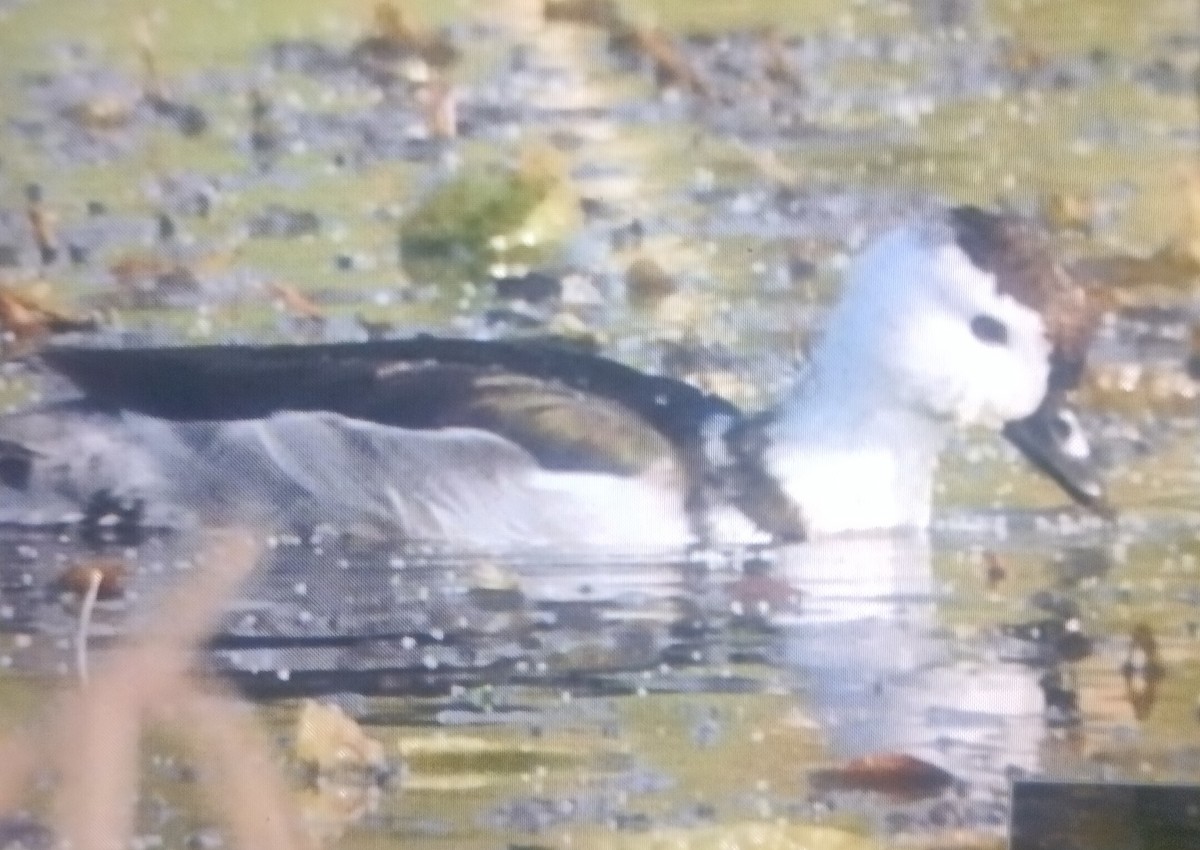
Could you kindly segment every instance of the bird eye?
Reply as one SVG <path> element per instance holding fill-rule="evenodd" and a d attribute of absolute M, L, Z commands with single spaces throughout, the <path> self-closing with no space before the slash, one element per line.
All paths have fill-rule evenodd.
<path fill-rule="evenodd" d="M 1005 345 L 1008 341 L 1008 330 L 1004 323 L 990 315 L 981 314 L 974 317 L 970 324 L 971 330 L 975 337 L 985 343 L 996 345 Z"/>

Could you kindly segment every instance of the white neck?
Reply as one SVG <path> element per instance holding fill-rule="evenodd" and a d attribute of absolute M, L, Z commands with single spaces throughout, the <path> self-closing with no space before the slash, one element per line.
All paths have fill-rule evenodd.
<path fill-rule="evenodd" d="M 837 356 L 838 339 L 826 339 L 828 344 L 816 357 L 807 375 L 778 407 L 767 433 L 771 441 L 762 458 L 767 468 L 801 510 L 807 532 L 814 536 L 892 528 L 927 528 L 930 519 L 933 473 L 952 424 L 911 406 L 872 371 L 855 365 L 856 358 Z"/>

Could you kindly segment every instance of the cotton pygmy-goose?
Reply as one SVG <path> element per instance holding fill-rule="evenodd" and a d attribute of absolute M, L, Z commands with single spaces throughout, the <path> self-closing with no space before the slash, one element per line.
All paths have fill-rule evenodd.
<path fill-rule="evenodd" d="M 121 349 L 49 348 L 41 359 L 84 392 L 69 417 L 61 408 L 14 415 L 0 425 L 8 484 L 85 500 L 98 492 L 236 518 L 262 512 L 314 522 L 382 522 L 411 537 L 484 545 L 608 545 L 628 549 L 734 538 L 792 540 L 817 535 L 928 525 L 937 458 L 954 429 L 975 423 L 996 428 L 1079 503 L 1101 506 L 1103 490 L 1092 474 L 1088 444 L 1063 398 L 1079 377 L 1094 319 L 1081 289 L 1067 277 L 1033 228 L 1016 218 L 960 206 L 881 235 L 857 257 L 818 347 L 799 381 L 774 407 L 753 415 L 681 381 L 643 373 L 603 357 L 540 343 L 431 338 L 342 344 Z"/>

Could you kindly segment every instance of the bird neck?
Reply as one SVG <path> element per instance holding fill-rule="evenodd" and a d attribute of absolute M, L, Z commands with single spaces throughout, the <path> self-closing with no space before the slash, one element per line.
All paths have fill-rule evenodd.
<path fill-rule="evenodd" d="M 805 378 L 764 418 L 765 442 L 762 459 L 765 468 L 799 509 L 809 536 L 905 527 L 926 528 L 930 520 L 933 480 L 939 455 L 949 435 L 951 425 L 905 403 L 901 394 L 865 369 L 845 366 L 846 360 L 817 356 Z"/>

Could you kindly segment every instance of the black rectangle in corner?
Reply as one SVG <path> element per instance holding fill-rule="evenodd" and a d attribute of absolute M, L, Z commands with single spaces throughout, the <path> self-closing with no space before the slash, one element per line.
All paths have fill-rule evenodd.
<path fill-rule="evenodd" d="M 1030 781 L 1014 783 L 1009 850 L 1181 850 L 1200 849 L 1200 785 L 1125 784 Z"/>

